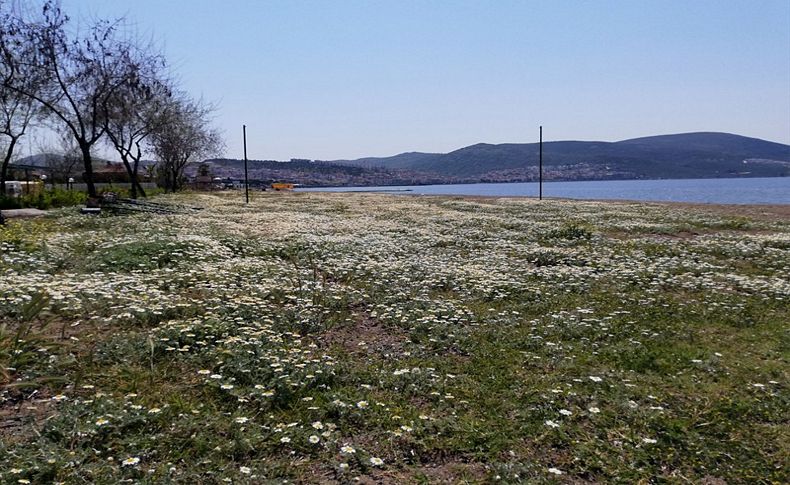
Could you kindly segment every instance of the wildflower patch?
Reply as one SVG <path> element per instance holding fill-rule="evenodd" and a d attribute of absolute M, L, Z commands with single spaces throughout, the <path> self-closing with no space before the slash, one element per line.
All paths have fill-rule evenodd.
<path fill-rule="evenodd" d="M 787 361 L 783 341 L 790 315 L 790 228 L 781 214 L 769 216 L 751 209 L 683 207 L 673 205 L 517 199 L 476 199 L 327 193 L 257 194 L 247 207 L 232 193 L 160 196 L 158 202 L 206 208 L 181 215 L 137 214 L 85 218 L 72 209 L 57 209 L 43 219 L 9 222 L 0 235 L 0 482 L 196 482 L 289 480 L 307 482 L 550 482 L 556 480 L 606 482 L 674 481 L 786 482 Z"/>

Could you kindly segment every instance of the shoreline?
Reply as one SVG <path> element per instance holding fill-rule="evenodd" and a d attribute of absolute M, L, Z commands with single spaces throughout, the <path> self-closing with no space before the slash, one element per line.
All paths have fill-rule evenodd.
<path fill-rule="evenodd" d="M 782 177 L 752 179 L 738 178 L 655 180 L 559 181 L 546 183 L 544 193 L 549 198 L 579 200 L 616 200 L 664 203 L 674 202 L 697 204 L 756 205 L 774 206 L 790 205 L 790 179 Z M 319 192 L 379 192 L 400 195 L 427 195 L 501 197 L 538 197 L 538 183 L 484 183 L 479 184 L 461 184 L 343 187 L 326 188 L 302 187 L 296 191 Z"/>
<path fill-rule="evenodd" d="M 583 203 L 632 204 L 663 206 L 670 206 L 687 209 L 703 209 L 712 212 L 751 217 L 763 220 L 790 220 L 790 204 L 731 204 L 696 202 L 668 201 L 646 201 L 634 199 L 584 199 L 553 197 L 543 197 L 544 201 L 576 202 Z M 527 199 L 539 202 L 538 197 L 525 195 L 511 195 L 497 196 L 481 195 L 396 193 L 396 195 L 404 195 L 416 197 L 426 197 L 438 199 L 458 199 L 488 202 L 504 199 Z M 369 195 L 373 194 L 392 195 L 394 192 L 374 191 L 300 191 L 294 193 L 345 194 L 360 194 Z"/>

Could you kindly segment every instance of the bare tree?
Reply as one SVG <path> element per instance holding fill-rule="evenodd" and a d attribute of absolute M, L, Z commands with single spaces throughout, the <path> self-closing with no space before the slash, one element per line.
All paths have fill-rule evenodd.
<path fill-rule="evenodd" d="M 191 100 L 184 95 L 172 97 L 170 104 L 164 113 L 165 118 L 159 128 L 151 135 L 151 145 L 157 160 L 157 172 L 166 190 L 175 192 L 183 188 L 184 176 L 184 168 L 190 163 L 215 155 L 219 155 L 225 148 L 220 133 L 211 126 L 211 115 L 215 108 L 200 101 Z"/>
<path fill-rule="evenodd" d="M 19 139 L 24 136 L 33 119 L 42 113 L 37 104 L 32 98 L 14 90 L 2 88 L 0 92 L 0 133 L 6 140 L 2 148 L 2 161 L 0 167 L 0 194 L 6 194 L 6 182 L 8 175 L 8 168 Z M 14 29 L 16 22 L 12 6 L 5 2 L 0 1 L 0 25 L 5 26 L 0 28 L 0 75 L 4 81 L 15 76 L 19 78 L 19 84 L 26 84 L 25 91 L 36 92 L 41 88 L 42 82 L 21 63 L 20 59 L 30 55 L 31 46 L 21 43 Z"/>
<path fill-rule="evenodd" d="M 16 19 L 0 33 L 4 54 L 10 58 L 11 72 L 3 78 L 3 88 L 28 97 L 36 101 L 73 135 L 81 151 L 84 168 L 84 176 L 89 195 L 95 197 L 97 193 L 94 185 L 91 150 L 104 134 L 105 103 L 123 86 L 133 86 L 142 82 L 138 74 L 138 59 L 134 54 L 135 46 L 122 38 L 118 30 L 119 22 L 98 21 L 82 36 L 73 35 L 68 31 L 69 17 L 63 13 L 55 1 L 49 0 L 43 4 L 41 17 L 34 21 Z M 46 82 L 41 90 L 31 90 L 23 80 L 22 71 L 32 72 L 37 79 L 42 79 Z M 22 51 L 20 45 L 31 47 Z"/>
<path fill-rule="evenodd" d="M 24 136 L 31 122 L 38 115 L 37 106 L 32 103 L 30 99 L 9 90 L 1 90 L 0 95 L 0 132 L 7 140 L 2 153 L 2 164 L 0 168 L 0 194 L 6 194 L 6 183 L 9 164 L 13 157 L 16 146 L 20 138 Z"/>
<path fill-rule="evenodd" d="M 145 74 L 150 80 L 144 85 L 130 85 L 122 87 L 105 104 L 104 128 L 110 143 L 120 156 L 130 178 L 131 184 L 131 198 L 137 198 L 138 194 L 145 197 L 145 192 L 139 180 L 139 170 L 145 144 L 150 136 L 158 129 L 167 118 L 166 114 L 170 103 L 170 88 L 161 78 L 160 72 L 157 68 L 158 63 L 151 59 L 151 63 L 146 66 Z"/>

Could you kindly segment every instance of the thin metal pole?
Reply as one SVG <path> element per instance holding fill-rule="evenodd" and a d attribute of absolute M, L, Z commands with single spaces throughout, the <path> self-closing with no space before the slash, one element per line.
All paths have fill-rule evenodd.
<path fill-rule="evenodd" d="M 246 133 L 246 125 L 243 125 L 243 135 L 244 157 L 244 165 L 245 187 L 245 194 L 246 204 L 250 203 L 249 202 L 249 194 L 248 171 L 247 156 Z"/>
<path fill-rule="evenodd" d="M 540 126 L 539 145 L 539 200 L 542 200 L 543 196 L 543 152 L 542 129 L 542 125 Z"/>

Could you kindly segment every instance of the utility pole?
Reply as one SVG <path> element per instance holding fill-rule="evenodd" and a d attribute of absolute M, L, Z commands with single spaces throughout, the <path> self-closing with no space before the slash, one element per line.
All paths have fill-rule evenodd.
<path fill-rule="evenodd" d="M 250 203 L 249 202 L 249 194 L 248 171 L 247 155 L 246 136 L 246 125 L 243 125 L 243 136 L 244 158 L 244 166 L 245 188 L 245 194 L 246 204 Z"/>
<path fill-rule="evenodd" d="M 540 126 L 539 143 L 539 200 L 542 200 L 543 196 L 543 152 L 542 129 L 542 125 Z"/>

